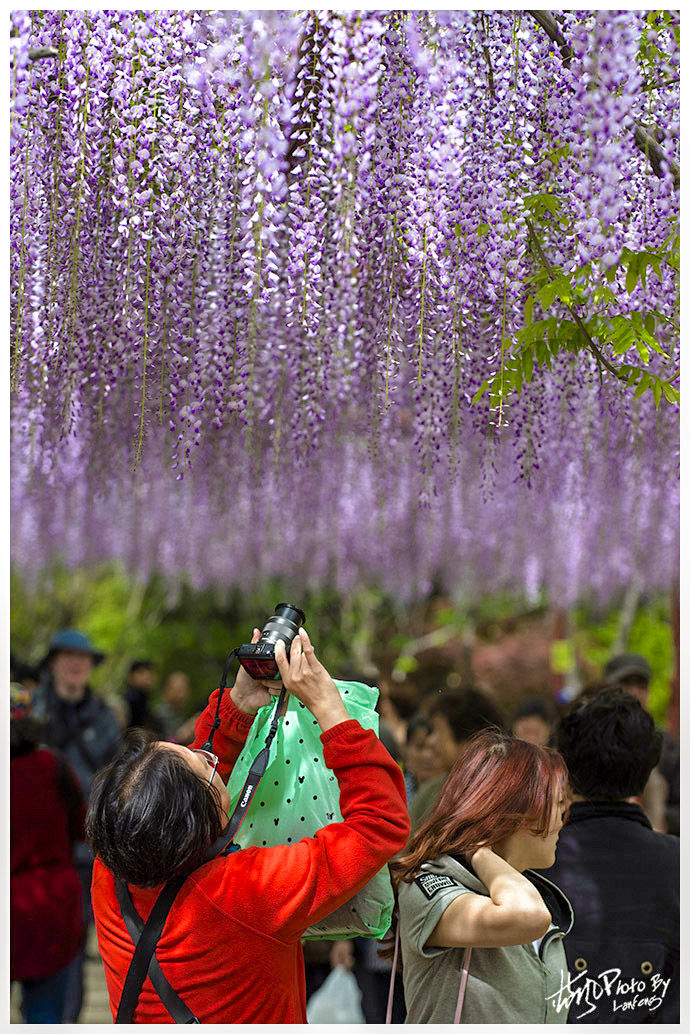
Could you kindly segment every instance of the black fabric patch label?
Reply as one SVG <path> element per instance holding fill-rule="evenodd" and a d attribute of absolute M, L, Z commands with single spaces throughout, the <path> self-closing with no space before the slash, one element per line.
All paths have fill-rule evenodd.
<path fill-rule="evenodd" d="M 459 885 L 454 879 L 446 875 L 442 875 L 433 873 L 423 873 L 416 877 L 414 882 L 418 885 L 426 897 L 430 900 L 442 889 Z"/>

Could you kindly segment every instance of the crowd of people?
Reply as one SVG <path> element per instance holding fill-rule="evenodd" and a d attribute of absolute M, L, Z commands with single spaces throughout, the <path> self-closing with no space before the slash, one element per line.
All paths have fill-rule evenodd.
<path fill-rule="evenodd" d="M 128 728 L 144 727 L 164 739 L 184 744 L 191 742 L 196 715 L 186 716 L 191 681 L 183 671 L 173 671 L 165 677 L 157 704 L 151 704 L 157 674 L 154 662 L 140 659 L 131 663 L 122 693 L 107 703 L 89 684 L 93 670 L 105 658 L 86 635 L 75 629 L 62 629 L 52 639 L 45 655 L 36 667 L 11 658 L 11 978 L 22 984 L 22 1014 L 27 1022 L 78 1022 L 84 999 L 83 976 L 88 932 L 93 920 L 91 889 L 94 855 L 85 838 L 84 817 L 96 773 L 115 758 Z M 79 888 L 77 905 L 73 900 L 75 887 Z M 56 879 L 61 889 L 52 889 Z"/>
<path fill-rule="evenodd" d="M 190 681 L 184 672 L 169 672 L 159 690 L 155 661 L 133 661 L 121 692 L 107 701 L 90 687 L 91 673 L 104 656 L 82 632 L 67 628 L 55 634 L 37 671 L 13 660 L 11 692 L 11 980 L 21 983 L 24 1022 L 77 1022 L 83 1003 L 83 972 L 87 931 L 94 918 L 114 1018 L 121 1007 L 135 943 L 163 887 L 180 881 L 146 981 L 131 1002 L 137 1022 L 169 1022 L 178 1007 L 202 1022 L 306 1022 L 306 1003 L 336 967 L 345 967 L 359 984 L 364 1022 L 584 1022 L 679 1022 L 679 746 L 672 734 L 657 729 L 647 709 L 651 669 L 645 658 L 629 654 L 611 658 L 598 681 L 560 709 L 547 693 L 521 700 L 510 716 L 492 694 L 473 685 L 428 692 L 403 709 L 386 691 L 381 695 L 379 737 L 350 718 L 336 687 L 302 628 L 288 657 L 275 647 L 282 683 L 253 681 L 242 668 L 223 699 L 216 689 L 204 710 L 189 716 Z M 321 733 L 324 759 L 339 784 L 342 819 L 294 845 L 237 849 L 223 839 L 232 805 L 225 785 L 260 708 L 273 700 L 281 685 L 310 712 Z M 393 922 L 385 939 L 302 940 L 309 926 L 338 907 L 388 863 L 395 892 Z M 123 904 L 123 892 L 134 911 L 134 934 Z"/>

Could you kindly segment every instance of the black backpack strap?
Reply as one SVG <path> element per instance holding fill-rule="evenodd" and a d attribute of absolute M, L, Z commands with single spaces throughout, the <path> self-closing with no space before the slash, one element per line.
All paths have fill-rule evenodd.
<path fill-rule="evenodd" d="M 148 974 L 156 992 L 175 1023 L 180 1024 L 201 1023 L 198 1019 L 174 990 L 163 973 L 154 951 L 151 957 L 148 969 Z M 127 885 L 122 880 L 116 880 L 116 888 L 119 906 L 130 936 L 136 947 L 145 925 L 133 903 Z M 127 1019 L 119 1019 L 119 1010 L 117 1022 L 127 1022 Z M 124 989 L 121 1004 L 124 998 Z"/>
<path fill-rule="evenodd" d="M 157 899 L 141 934 L 138 938 L 122 992 L 115 1023 L 131 1023 L 139 995 L 148 971 L 149 965 L 174 899 L 186 878 L 181 876 L 166 883 Z"/>

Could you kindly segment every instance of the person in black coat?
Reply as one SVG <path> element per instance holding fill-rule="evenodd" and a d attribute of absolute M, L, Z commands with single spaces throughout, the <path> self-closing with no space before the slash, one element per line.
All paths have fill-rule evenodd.
<path fill-rule="evenodd" d="M 127 706 L 127 728 L 139 727 L 149 729 L 162 737 L 164 730 L 163 723 L 152 711 L 150 698 L 156 682 L 156 666 L 151 660 L 136 660 L 130 665 L 123 693 L 123 698 Z"/>
<path fill-rule="evenodd" d="M 555 744 L 568 766 L 571 804 L 568 821 L 560 833 L 556 863 L 544 874 L 562 888 L 574 907 L 575 923 L 564 944 L 570 973 L 563 976 L 562 1000 L 570 1004 L 568 1023 L 680 1023 L 679 923 L 679 838 L 654 831 L 637 801 L 661 752 L 661 737 L 652 719 L 635 697 L 619 687 L 576 701 L 556 727 Z"/>

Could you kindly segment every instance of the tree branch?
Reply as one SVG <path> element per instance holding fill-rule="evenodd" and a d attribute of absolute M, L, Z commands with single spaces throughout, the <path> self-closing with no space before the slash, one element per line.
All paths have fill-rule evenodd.
<path fill-rule="evenodd" d="M 645 128 L 638 123 L 634 123 L 634 142 L 637 147 L 647 158 L 655 175 L 659 177 L 663 176 L 663 164 L 667 165 L 673 176 L 675 190 L 680 188 L 680 169 L 678 164 L 670 159 Z M 528 10 L 527 13 L 541 26 L 552 41 L 558 45 L 561 53 L 563 63 L 567 68 L 574 53 L 563 36 L 553 15 L 549 11 L 535 10 Z"/>
<path fill-rule="evenodd" d="M 626 381 L 628 377 L 604 356 L 599 347 L 588 332 L 582 320 L 572 307 L 568 303 L 563 302 L 588 344 L 591 350 L 599 362 L 610 372 L 619 379 Z M 525 217 L 527 227 L 529 235 L 540 261 L 547 272 L 551 280 L 555 279 L 552 267 L 542 248 L 530 219 Z"/>
<path fill-rule="evenodd" d="M 488 68 L 488 81 L 490 94 L 493 100 L 495 98 L 495 89 L 493 72 L 489 48 L 487 43 L 485 43 L 483 49 Z M 486 20 L 484 12 L 482 12 L 481 17 L 485 38 L 488 38 Z"/>
<path fill-rule="evenodd" d="M 28 56 L 30 60 L 34 61 L 49 58 L 53 59 L 58 58 L 59 55 L 58 50 L 52 47 L 42 47 L 38 48 L 30 48 L 28 52 Z"/>
<path fill-rule="evenodd" d="M 655 174 L 660 178 L 663 174 L 662 163 L 667 165 L 673 176 L 675 189 L 680 189 L 680 169 L 677 163 L 670 160 L 664 151 L 644 127 L 636 122 L 634 130 L 634 140 L 636 145 L 647 157 Z"/>
<path fill-rule="evenodd" d="M 557 44 L 561 53 L 563 63 L 567 68 L 573 56 L 573 50 L 563 36 L 554 17 L 548 11 L 536 10 L 528 10 L 527 14 L 531 15 L 545 31 L 551 40 Z"/>

